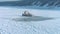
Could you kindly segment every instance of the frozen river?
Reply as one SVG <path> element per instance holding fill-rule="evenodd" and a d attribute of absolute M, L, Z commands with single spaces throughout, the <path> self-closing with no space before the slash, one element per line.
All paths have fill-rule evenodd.
<path fill-rule="evenodd" d="M 60 11 L 56 10 L 21 9 L 21 8 L 12 8 L 12 7 L 0 7 L 0 34 L 60 34 Z M 29 18 L 28 19 L 26 19 L 26 21 L 24 20 L 25 17 L 23 17 L 21 15 L 26 10 L 33 14 L 33 15 L 35 15 L 35 16 L 39 16 L 39 17 L 38 17 L 35 19 L 35 17 L 32 18 L 29 20 Z M 48 18 L 53 18 L 53 19 L 48 19 Z M 18 18 L 18 19 L 15 19 L 15 18 Z M 40 16 L 42 17 L 40 18 Z M 14 18 L 15 20 L 13 20 Z M 33 18 L 34 18 L 34 19 Z M 33 19 L 33 20 L 32 19 Z M 37 19 L 37 20 L 36 20 Z"/>

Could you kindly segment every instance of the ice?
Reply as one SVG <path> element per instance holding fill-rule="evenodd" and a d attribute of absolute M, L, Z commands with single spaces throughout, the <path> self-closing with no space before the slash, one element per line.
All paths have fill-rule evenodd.
<path fill-rule="evenodd" d="M 28 9 L 14 8 L 4 7 L 0 7 L 0 33 L 3 34 L 60 34 L 60 11 L 56 10 L 44 10 L 32 9 Z M 53 19 L 42 21 L 15 21 L 11 19 L 14 18 L 22 16 L 21 15 L 25 10 L 29 11 L 31 13 L 36 16 L 40 16 L 44 17 L 55 18 Z"/>

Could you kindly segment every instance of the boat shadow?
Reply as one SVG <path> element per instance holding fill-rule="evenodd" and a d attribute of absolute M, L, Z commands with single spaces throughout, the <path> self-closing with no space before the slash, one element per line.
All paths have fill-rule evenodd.
<path fill-rule="evenodd" d="M 13 18 L 12 20 L 16 21 L 20 22 L 18 21 L 22 22 L 27 21 L 27 22 L 32 21 L 40 21 L 51 20 L 55 18 L 46 17 L 36 16 L 32 17 L 28 17 L 24 18 L 26 17 L 22 18 Z"/>

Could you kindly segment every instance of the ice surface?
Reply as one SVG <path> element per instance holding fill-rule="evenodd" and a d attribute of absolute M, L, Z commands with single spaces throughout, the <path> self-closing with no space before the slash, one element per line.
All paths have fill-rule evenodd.
<path fill-rule="evenodd" d="M 27 9 L 15 8 L 1 7 L 0 8 L 0 34 L 60 34 L 60 11 L 54 10 L 45 10 L 31 9 Z M 36 16 L 40 16 L 44 17 L 55 18 L 53 19 L 42 21 L 15 21 L 11 19 L 16 18 L 17 18 L 21 16 L 21 15 L 25 10 L 29 11 L 31 13 Z"/>

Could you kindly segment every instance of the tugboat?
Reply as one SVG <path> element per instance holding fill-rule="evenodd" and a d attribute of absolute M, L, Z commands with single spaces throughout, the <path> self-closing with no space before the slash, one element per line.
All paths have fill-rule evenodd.
<path fill-rule="evenodd" d="M 21 15 L 23 16 L 30 17 L 32 17 L 32 14 L 27 11 L 23 11 L 25 12 Z"/>

